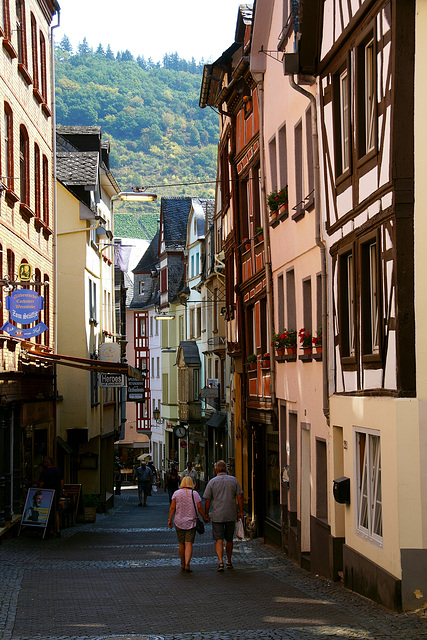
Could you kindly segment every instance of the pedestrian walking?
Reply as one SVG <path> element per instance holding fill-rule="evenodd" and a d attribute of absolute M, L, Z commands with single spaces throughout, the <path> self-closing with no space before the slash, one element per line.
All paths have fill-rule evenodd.
<path fill-rule="evenodd" d="M 209 510 L 212 501 L 212 526 L 213 538 L 215 542 L 215 550 L 218 560 L 218 572 L 224 572 L 223 554 L 224 548 L 224 539 L 227 561 L 226 566 L 229 570 L 233 568 L 232 561 L 233 541 L 236 518 L 243 519 L 243 492 L 236 478 L 227 474 L 227 469 L 225 461 L 220 460 L 215 463 L 216 477 L 210 480 L 207 485 L 204 493 L 205 505 L 205 512 L 209 522 Z M 238 505 L 238 511 L 236 507 L 236 498 Z"/>
<path fill-rule="evenodd" d="M 169 471 L 167 475 L 166 484 L 166 488 L 168 492 L 169 498 L 169 503 L 171 503 L 174 492 L 178 490 L 180 481 L 180 477 L 176 468 L 174 464 L 171 464 Z"/>
<path fill-rule="evenodd" d="M 205 522 L 208 522 L 201 501 L 200 495 L 193 487 L 193 481 L 189 475 L 182 479 L 179 489 L 173 493 L 169 512 L 168 527 L 172 529 L 174 515 L 175 525 L 179 546 L 179 554 L 181 562 L 181 570 L 191 574 L 190 562 L 192 555 L 194 541 L 196 533 L 197 510 Z"/>
<path fill-rule="evenodd" d="M 199 477 L 197 471 L 194 469 L 191 461 L 187 461 L 187 467 L 183 472 L 181 477 L 183 478 L 187 476 L 191 477 L 193 481 L 194 489 L 198 490 L 198 481 Z"/>
<path fill-rule="evenodd" d="M 40 475 L 38 486 L 41 488 L 55 490 L 53 506 L 49 520 L 49 524 L 52 535 L 54 529 L 57 538 L 61 537 L 60 530 L 59 504 L 63 491 L 63 478 L 62 471 L 54 465 L 53 459 L 50 457 L 45 457 L 43 463 L 43 469 Z"/>
<path fill-rule="evenodd" d="M 136 472 L 136 476 L 138 483 L 138 492 L 139 502 L 138 506 L 143 507 L 141 506 L 147 507 L 147 496 L 151 494 L 151 490 L 153 474 L 151 469 L 146 465 L 145 461 L 142 461 L 140 467 L 138 467 Z M 142 502 L 142 495 L 144 495 L 144 502 Z"/>

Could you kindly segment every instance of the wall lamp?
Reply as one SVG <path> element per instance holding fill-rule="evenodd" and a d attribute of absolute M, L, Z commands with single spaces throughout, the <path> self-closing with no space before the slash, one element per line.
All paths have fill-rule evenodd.
<path fill-rule="evenodd" d="M 160 425 L 162 421 L 160 417 L 160 412 L 159 408 L 155 408 L 153 411 L 153 417 L 157 425 Z"/>

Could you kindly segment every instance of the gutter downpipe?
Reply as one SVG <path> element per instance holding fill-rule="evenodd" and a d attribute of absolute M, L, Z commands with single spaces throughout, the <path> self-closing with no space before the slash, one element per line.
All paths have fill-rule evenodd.
<path fill-rule="evenodd" d="M 254 72 L 252 75 L 257 83 L 258 92 L 257 92 L 260 128 L 259 131 L 260 156 L 260 189 L 262 208 L 264 239 L 265 270 L 266 280 L 267 315 L 269 342 L 270 364 L 270 388 L 272 407 L 277 424 L 279 420 L 278 413 L 277 398 L 275 393 L 276 375 L 275 355 L 273 346 L 271 344 L 274 331 L 273 310 L 272 279 L 269 218 L 267 212 L 266 201 L 264 148 L 264 74 Z"/>
<path fill-rule="evenodd" d="M 296 91 L 308 98 L 311 103 L 312 138 L 313 146 L 314 190 L 315 202 L 315 241 L 320 250 L 321 260 L 322 305 L 322 340 L 324 357 L 322 358 L 323 388 L 323 412 L 329 427 L 330 425 L 329 390 L 328 371 L 328 361 L 327 300 L 326 259 L 326 249 L 324 243 L 321 239 L 321 225 L 320 176 L 320 168 L 318 138 L 318 126 L 316 97 L 296 83 L 293 74 L 289 74 L 289 78 L 290 86 Z"/>
<path fill-rule="evenodd" d="M 58 7 L 57 16 L 57 24 L 50 27 L 51 67 L 51 96 L 52 118 L 52 157 L 53 191 L 53 211 L 54 223 L 53 244 L 52 248 L 53 254 L 54 289 L 53 298 L 53 330 L 54 334 L 53 341 L 53 349 L 55 354 L 57 351 L 57 325 L 58 321 L 57 302 L 57 217 L 58 214 L 57 207 L 56 164 L 56 125 L 55 72 L 54 37 L 53 31 L 60 26 L 60 10 Z M 57 413 L 58 409 L 57 365 L 53 364 L 54 397 L 53 418 L 54 422 L 53 427 L 53 454 L 55 465 L 57 460 L 56 447 L 58 424 L 58 417 Z"/>

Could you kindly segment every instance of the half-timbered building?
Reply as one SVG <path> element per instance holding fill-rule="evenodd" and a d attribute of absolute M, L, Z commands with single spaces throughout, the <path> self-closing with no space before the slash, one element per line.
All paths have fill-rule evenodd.
<path fill-rule="evenodd" d="M 416 606 L 416 592 L 426 592 L 427 541 L 420 493 L 423 431 L 418 411 L 416 375 L 414 282 L 414 38 L 415 2 L 339 2 L 325 1 L 321 18 L 321 44 L 318 56 L 324 222 L 329 260 L 330 420 L 335 503 L 332 512 L 331 539 L 341 551 L 344 585 L 393 608 Z M 314 9 L 318 2 L 304 2 L 305 10 Z"/>

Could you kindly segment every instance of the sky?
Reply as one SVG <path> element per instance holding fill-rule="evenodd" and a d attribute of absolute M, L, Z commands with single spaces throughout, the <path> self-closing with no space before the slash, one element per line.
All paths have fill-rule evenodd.
<path fill-rule="evenodd" d="M 79 42 L 86 38 L 90 47 L 97 48 L 100 42 L 105 50 L 110 45 L 114 53 L 128 49 L 136 57 L 141 54 L 145 59 L 152 58 L 153 62 L 161 61 L 165 53 L 177 53 L 182 58 L 189 60 L 194 57 L 196 61 L 215 61 L 234 41 L 235 32 L 239 5 L 244 3 L 235 0 L 123 0 L 119 3 L 115 0 L 59 0 L 60 9 L 60 27 L 54 30 L 55 43 L 59 44 L 64 35 L 68 36 L 75 51 Z"/>

